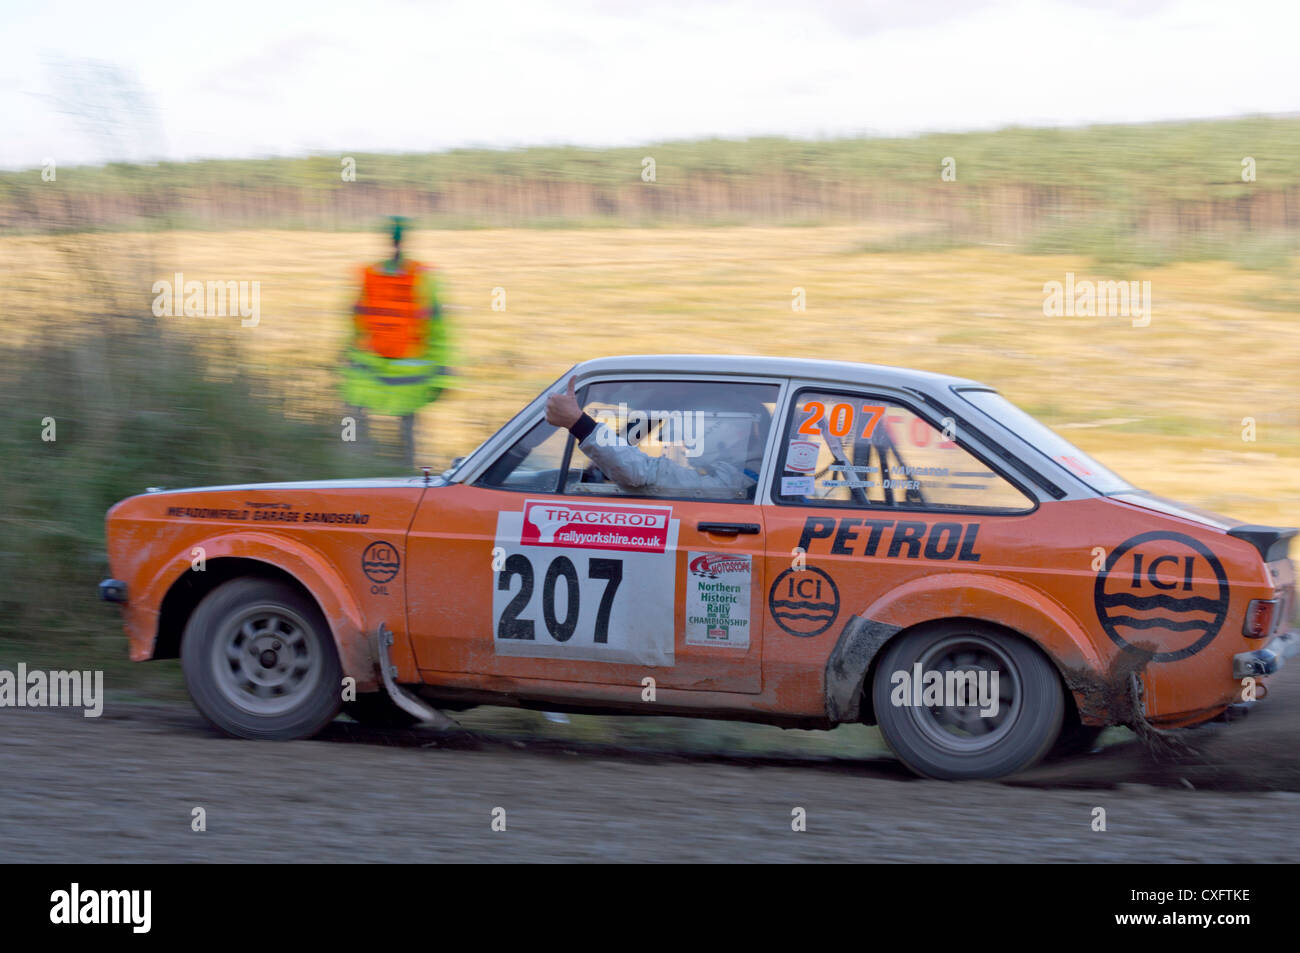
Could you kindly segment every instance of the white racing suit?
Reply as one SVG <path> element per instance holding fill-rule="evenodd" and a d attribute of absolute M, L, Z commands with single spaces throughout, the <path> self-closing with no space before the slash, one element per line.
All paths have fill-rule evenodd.
<path fill-rule="evenodd" d="M 712 499 L 748 499 L 757 481 L 756 469 L 743 469 L 725 461 L 717 461 L 708 465 L 703 472 L 662 457 L 651 457 L 636 447 L 620 441 L 604 423 L 597 423 L 595 429 L 577 445 L 611 481 L 628 490 L 677 496 L 696 495 Z M 681 491 L 704 491 L 692 493 Z"/>

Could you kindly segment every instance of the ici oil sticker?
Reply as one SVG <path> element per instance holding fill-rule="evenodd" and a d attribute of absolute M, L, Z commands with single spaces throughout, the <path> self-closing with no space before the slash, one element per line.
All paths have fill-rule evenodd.
<path fill-rule="evenodd" d="M 749 647 L 752 565 L 750 555 L 704 552 L 689 552 L 686 594 L 686 645 Z"/>
<path fill-rule="evenodd" d="M 838 617 L 840 602 L 838 590 L 832 578 L 821 569 L 810 566 L 799 568 L 788 568 L 776 577 L 769 592 L 769 611 L 776 622 L 786 633 L 801 637 L 817 636 L 829 629 Z"/>
<path fill-rule="evenodd" d="M 1168 662 L 1186 658 L 1200 652 L 1216 637 L 1226 618 L 1229 602 L 1229 585 L 1221 562 L 1204 544 L 1187 535 L 1165 531 L 1153 531 L 1134 536 L 1115 547 L 1095 581 L 1094 602 L 1102 630 L 1122 649 L 1150 642 L 1163 649 L 1153 656 L 1153 662 Z"/>
<path fill-rule="evenodd" d="M 368 545 L 362 555 L 362 570 L 371 583 L 370 592 L 377 595 L 388 595 L 387 584 L 396 577 L 400 569 L 400 558 L 395 546 L 385 541 L 375 541 Z"/>

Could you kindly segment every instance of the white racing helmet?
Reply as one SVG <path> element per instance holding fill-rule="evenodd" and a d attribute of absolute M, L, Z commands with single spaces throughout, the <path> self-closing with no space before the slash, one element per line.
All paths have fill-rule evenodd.
<path fill-rule="evenodd" d="M 745 410 L 701 410 L 700 417 L 698 452 L 690 456 L 690 465 L 700 468 L 707 468 L 724 461 L 742 468 L 750 457 L 750 439 L 762 418 L 757 412 Z"/>

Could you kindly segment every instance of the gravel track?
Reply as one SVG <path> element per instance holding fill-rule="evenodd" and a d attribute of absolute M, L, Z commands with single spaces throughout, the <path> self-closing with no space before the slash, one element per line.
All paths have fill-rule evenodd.
<path fill-rule="evenodd" d="M 1156 758 L 1137 740 L 1066 762 L 1043 765 L 1008 782 L 950 783 L 913 779 L 893 760 L 677 755 L 498 734 L 441 736 L 419 731 L 377 732 L 338 720 L 319 739 L 285 744 L 218 737 L 190 708 L 112 705 L 99 720 L 70 711 L 2 710 L 0 719 L 0 859 L 11 861 L 114 862 L 183 861 L 249 862 L 454 861 L 1143 861 L 1294 861 L 1300 853 L 1300 691 L 1285 682 L 1246 721 L 1187 733 L 1193 752 Z M 191 831 L 192 809 L 205 808 L 207 831 Z M 807 830 L 791 831 L 792 808 L 807 811 Z M 1090 829 L 1095 806 L 1106 809 L 1107 831 Z M 491 830 L 493 808 L 506 809 L 506 831 Z"/>

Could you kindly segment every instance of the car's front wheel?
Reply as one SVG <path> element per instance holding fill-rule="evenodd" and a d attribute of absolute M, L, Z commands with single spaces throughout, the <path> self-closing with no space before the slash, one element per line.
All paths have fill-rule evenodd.
<path fill-rule="evenodd" d="M 186 624 L 180 652 L 187 687 L 197 708 L 214 726 L 230 734 L 246 738 L 286 740 L 313 736 L 338 714 L 341 702 L 341 668 L 326 621 L 313 601 L 288 583 L 262 578 L 239 578 L 220 585 L 201 601 Z"/>
<path fill-rule="evenodd" d="M 1038 648 L 1021 638 L 992 626 L 956 620 L 924 626 L 897 638 L 887 646 L 873 678 L 872 697 L 877 722 L 891 750 L 915 773 L 938 779 L 1000 778 L 1027 768 L 1045 755 L 1059 736 L 1066 707 L 1063 686 L 1053 666 Z"/>

